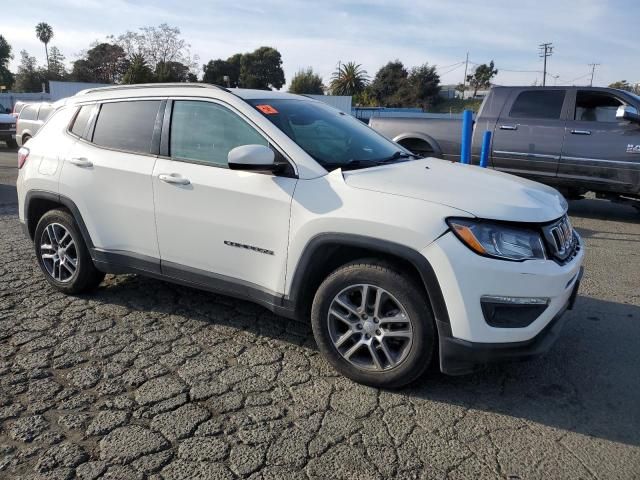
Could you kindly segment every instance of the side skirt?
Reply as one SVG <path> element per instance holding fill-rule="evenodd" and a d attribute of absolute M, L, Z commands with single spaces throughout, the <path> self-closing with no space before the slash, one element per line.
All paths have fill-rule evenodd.
<path fill-rule="evenodd" d="M 90 253 L 97 269 L 106 273 L 119 274 L 137 274 L 211 292 L 253 302 L 260 305 L 277 314 L 292 319 L 297 319 L 293 302 L 274 292 L 263 289 L 256 285 L 241 280 L 170 262 L 164 262 L 156 258 L 120 251 L 108 251 L 91 248 Z"/>

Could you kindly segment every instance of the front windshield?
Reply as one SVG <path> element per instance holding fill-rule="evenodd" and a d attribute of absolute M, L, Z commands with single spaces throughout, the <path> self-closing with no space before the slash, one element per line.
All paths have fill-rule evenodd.
<path fill-rule="evenodd" d="M 328 170 L 339 167 L 356 168 L 368 167 L 380 162 L 393 161 L 409 155 L 405 150 L 374 131 L 352 116 L 339 111 L 320 102 L 294 99 L 264 99 L 262 100 L 248 100 L 252 105 L 307 153 Z"/>

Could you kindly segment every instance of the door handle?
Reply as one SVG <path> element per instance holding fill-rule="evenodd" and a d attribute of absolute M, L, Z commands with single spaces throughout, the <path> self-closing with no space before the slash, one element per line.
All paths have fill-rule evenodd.
<path fill-rule="evenodd" d="M 69 162 L 74 165 L 85 168 L 92 167 L 93 163 L 86 158 L 84 157 L 74 157 L 70 159 L 69 158 Z"/>
<path fill-rule="evenodd" d="M 573 129 L 575 130 L 571 130 L 571 134 L 578 135 L 591 135 L 591 131 L 585 130 L 577 130 Z"/>
<path fill-rule="evenodd" d="M 182 177 L 178 174 L 173 173 L 171 174 L 159 174 L 158 178 L 162 181 L 166 183 L 180 185 L 190 185 L 190 180 L 186 178 Z"/>
<path fill-rule="evenodd" d="M 518 129 L 517 125 L 502 125 L 498 128 L 500 128 L 500 130 L 509 130 L 514 131 Z"/>

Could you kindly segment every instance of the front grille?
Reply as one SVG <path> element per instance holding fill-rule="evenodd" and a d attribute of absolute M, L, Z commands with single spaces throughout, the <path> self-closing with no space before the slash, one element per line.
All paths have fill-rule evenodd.
<path fill-rule="evenodd" d="M 552 257 L 563 262 L 568 260 L 577 252 L 578 244 L 578 240 L 569 219 L 566 214 L 564 217 L 550 225 L 543 227 L 543 232 L 546 245 Z"/>
<path fill-rule="evenodd" d="M 15 124 L 9 123 L 0 123 L 0 130 L 14 130 L 15 128 Z"/>

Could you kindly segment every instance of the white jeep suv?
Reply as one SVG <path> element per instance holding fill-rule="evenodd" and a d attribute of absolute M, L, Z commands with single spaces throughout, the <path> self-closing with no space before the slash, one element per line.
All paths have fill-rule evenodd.
<path fill-rule="evenodd" d="M 204 84 L 160 84 L 90 89 L 56 104 L 53 114 L 27 146 L 19 150 L 19 217 L 34 244 L 37 261 L 50 284 L 71 295 L 95 288 L 107 273 L 137 273 L 254 301 L 283 316 L 311 320 L 318 347 L 336 369 L 356 381 L 375 386 L 402 386 L 419 377 L 437 354 L 443 373 L 464 374 L 494 360 L 535 355 L 546 350 L 557 336 L 563 312 L 574 303 L 581 275 L 584 251 L 580 238 L 568 222 L 566 200 L 552 188 L 494 171 L 415 155 L 385 138 L 351 116 L 307 97 L 267 91 L 231 90 Z"/>

